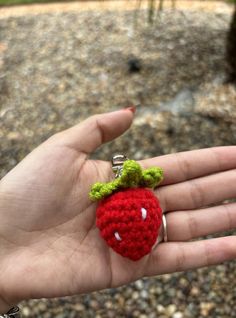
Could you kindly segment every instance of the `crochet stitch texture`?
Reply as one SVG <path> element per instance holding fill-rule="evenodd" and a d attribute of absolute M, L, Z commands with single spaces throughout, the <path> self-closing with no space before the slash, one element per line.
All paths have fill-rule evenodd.
<path fill-rule="evenodd" d="M 162 221 L 162 212 L 158 200 L 150 190 L 143 188 L 135 188 L 131 189 L 126 189 L 116 193 L 111 196 L 104 199 L 99 205 L 97 211 L 97 226 L 100 230 L 101 235 L 110 247 L 118 253 L 134 261 L 138 260 L 150 252 L 157 239 L 158 231 Z M 147 211 L 144 214 L 143 211 Z"/>
<path fill-rule="evenodd" d="M 137 261 L 150 252 L 157 239 L 160 226 L 162 222 L 162 211 L 158 200 L 152 191 L 146 188 L 153 188 L 163 180 L 163 169 L 155 167 L 143 170 L 137 162 L 133 160 L 128 160 L 124 162 L 121 176 L 109 183 L 95 183 L 91 189 L 90 196 L 91 200 L 101 200 L 97 207 L 96 216 L 96 224 L 100 231 L 100 234 L 110 247 L 119 254 L 132 260 Z"/>

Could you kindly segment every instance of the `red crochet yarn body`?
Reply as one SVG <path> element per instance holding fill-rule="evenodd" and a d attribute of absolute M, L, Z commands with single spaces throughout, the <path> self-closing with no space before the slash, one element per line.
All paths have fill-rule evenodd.
<path fill-rule="evenodd" d="M 162 222 L 162 211 L 158 200 L 153 193 L 153 192 L 145 188 L 130 188 L 115 193 L 104 199 L 100 202 L 97 211 L 97 227 L 100 229 L 101 235 L 110 247 L 123 256 L 135 261 L 138 260 L 150 252 L 157 239 L 160 226 Z"/>

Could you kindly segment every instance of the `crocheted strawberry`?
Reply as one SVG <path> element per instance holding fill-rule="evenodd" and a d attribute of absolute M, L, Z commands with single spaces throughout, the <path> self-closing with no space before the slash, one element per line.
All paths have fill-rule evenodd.
<path fill-rule="evenodd" d="M 163 170 L 158 167 L 142 170 L 139 164 L 131 159 L 124 162 L 121 176 L 109 183 L 95 183 L 90 193 L 91 200 L 98 200 L 102 199 L 98 206 L 96 214 L 97 219 L 96 224 L 100 231 L 102 237 L 112 249 L 121 255 L 134 261 L 138 260 L 150 252 L 157 239 L 160 226 L 162 222 L 162 211 L 158 199 L 151 190 L 147 189 L 155 187 L 163 178 Z"/>

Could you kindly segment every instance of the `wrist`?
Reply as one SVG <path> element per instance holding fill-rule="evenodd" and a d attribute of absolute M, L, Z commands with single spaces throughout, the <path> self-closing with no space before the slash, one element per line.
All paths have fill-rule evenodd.
<path fill-rule="evenodd" d="M 1 318 L 1 315 L 9 317 L 15 317 L 8 311 L 12 311 L 13 307 L 17 308 L 16 305 L 22 299 L 15 290 L 15 285 L 12 281 L 12 274 L 11 269 L 18 268 L 15 266 L 11 266 L 11 261 L 14 260 L 13 254 L 17 248 L 16 244 L 11 240 L 12 236 L 15 232 L 13 228 L 7 223 L 9 223 L 6 216 L 11 214 L 11 206 L 9 203 L 10 200 L 7 197 L 0 181 L 0 248 L 0 309 L 0 318 Z"/>
<path fill-rule="evenodd" d="M 9 250 L 8 242 L 4 239 L 5 235 L 5 234 L 1 226 L 4 223 L 2 215 L 5 215 L 1 213 L 0 214 L 0 247 L 1 245 L 0 254 L 0 266 L 1 272 L 0 274 L 3 273 L 0 278 L 0 316 L 6 314 L 14 305 L 7 300 L 8 296 L 6 295 L 8 295 L 7 280 L 8 274 L 5 274 L 5 260 L 6 258 L 8 248 Z M 3 208 L 1 192 L 0 194 L 0 211 L 2 212 L 6 210 L 4 209 Z"/>
<path fill-rule="evenodd" d="M 0 280 L 0 318 L 2 317 L 1 315 L 8 317 L 6 314 L 8 314 L 11 309 L 11 312 L 14 306 L 15 308 L 13 309 L 19 308 L 15 306 L 19 303 L 22 299 L 20 296 L 19 298 L 17 294 L 16 296 L 15 290 L 9 286 L 9 279 L 5 278 L 8 277 L 12 275 L 9 272 L 4 275 L 6 277 L 1 279 Z M 4 268 L 3 264 L 0 263 L 0 268 Z M 15 317 L 14 315 L 10 315 L 9 313 L 9 317 Z"/>

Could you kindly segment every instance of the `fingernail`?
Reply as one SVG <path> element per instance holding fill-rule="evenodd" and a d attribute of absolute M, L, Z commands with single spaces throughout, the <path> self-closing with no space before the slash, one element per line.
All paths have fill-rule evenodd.
<path fill-rule="evenodd" d="M 128 107 L 127 107 L 124 109 L 131 111 L 133 113 L 137 112 L 136 111 L 136 107 L 133 105 Z"/>

